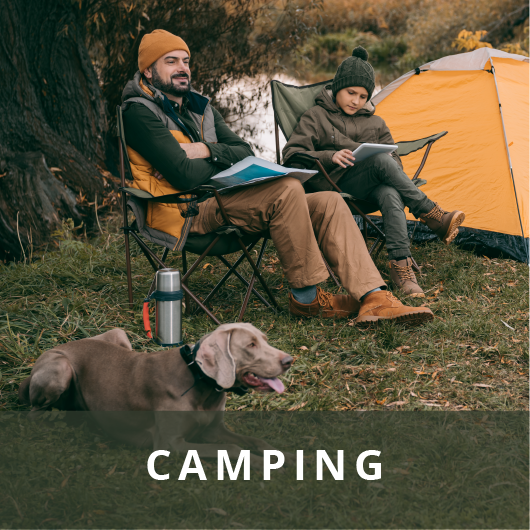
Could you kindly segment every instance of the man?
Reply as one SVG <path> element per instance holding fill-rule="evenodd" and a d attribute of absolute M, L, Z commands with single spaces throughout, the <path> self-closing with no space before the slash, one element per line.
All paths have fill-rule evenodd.
<path fill-rule="evenodd" d="M 299 316 L 316 316 L 346 318 L 358 312 L 357 323 L 366 325 L 386 318 L 414 325 L 434 319 L 432 313 L 427 307 L 407 307 L 385 290 L 386 286 L 369 255 L 359 230 L 348 208 L 340 195 L 328 191 L 307 195 L 298 180 L 286 177 L 223 195 L 223 203 L 232 223 L 249 233 L 269 230 L 291 289 L 289 307 L 291 314 Z M 182 39 L 164 30 L 156 30 L 143 37 L 139 50 L 139 70 L 125 88 L 123 94 L 124 126 L 135 186 L 157 195 L 189 190 L 198 185 L 205 184 L 216 174 L 253 153 L 248 144 L 230 130 L 218 112 L 210 106 L 208 99 L 191 89 L 190 51 Z M 151 205 L 147 215 L 147 225 L 174 236 L 175 250 L 182 248 L 188 231 L 194 234 L 210 233 L 224 224 L 214 198 L 199 204 L 197 217 L 183 218 L 175 205 Z M 321 256 L 321 248 L 332 269 L 342 281 L 349 295 L 331 295 L 316 285 L 327 279 L 328 273 Z"/>

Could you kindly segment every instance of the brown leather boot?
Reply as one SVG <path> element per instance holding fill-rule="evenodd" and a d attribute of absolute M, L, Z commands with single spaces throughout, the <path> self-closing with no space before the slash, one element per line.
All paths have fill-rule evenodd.
<path fill-rule="evenodd" d="M 436 202 L 434 207 L 430 212 L 420 215 L 420 221 L 424 223 L 447 245 L 453 241 L 459 232 L 458 228 L 465 219 L 465 215 L 463 212 L 456 210 L 452 212 L 448 212 L 441 209 Z"/>
<path fill-rule="evenodd" d="M 355 322 L 358 326 L 363 327 L 371 325 L 377 325 L 380 320 L 392 320 L 398 323 L 410 326 L 420 325 L 433 320 L 434 316 L 431 310 L 426 307 L 411 307 L 403 305 L 399 300 L 388 291 L 376 291 L 366 296 L 363 301 L 357 318 Z"/>
<path fill-rule="evenodd" d="M 317 296 L 313 302 L 309 304 L 304 304 L 296 301 L 291 292 L 289 296 L 289 310 L 292 315 L 307 317 L 321 316 L 323 318 L 348 318 L 353 314 L 358 312 L 361 304 L 350 295 L 334 295 L 324 291 L 319 287 L 317 287 Z"/>
<path fill-rule="evenodd" d="M 408 257 L 406 259 L 398 261 L 394 260 L 390 260 L 389 264 L 390 270 L 390 277 L 394 285 L 398 288 L 402 289 L 405 294 L 414 297 L 424 298 L 425 295 L 418 283 L 412 268 L 412 259 Z"/>

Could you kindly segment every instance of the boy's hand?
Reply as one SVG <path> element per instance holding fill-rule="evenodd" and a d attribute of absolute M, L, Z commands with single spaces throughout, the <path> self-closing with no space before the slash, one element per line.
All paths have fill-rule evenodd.
<path fill-rule="evenodd" d="M 349 166 L 354 166 L 353 162 L 355 159 L 352 154 L 352 150 L 345 149 L 336 152 L 331 159 L 334 164 L 339 165 L 343 168 L 347 168 Z"/>

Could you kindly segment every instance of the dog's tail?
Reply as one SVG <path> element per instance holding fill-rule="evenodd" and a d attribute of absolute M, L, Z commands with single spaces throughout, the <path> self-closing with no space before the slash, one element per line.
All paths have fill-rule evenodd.
<path fill-rule="evenodd" d="M 27 378 L 20 384 L 18 392 L 18 396 L 19 400 L 22 404 L 29 405 L 30 405 L 30 397 L 29 393 L 30 391 L 31 375 Z"/>

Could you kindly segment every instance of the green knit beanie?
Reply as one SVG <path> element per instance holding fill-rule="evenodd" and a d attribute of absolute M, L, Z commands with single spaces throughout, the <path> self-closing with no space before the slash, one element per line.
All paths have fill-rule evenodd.
<path fill-rule="evenodd" d="M 332 87 L 333 96 L 336 96 L 337 92 L 344 88 L 356 86 L 364 87 L 368 93 L 368 97 L 367 101 L 369 101 L 375 87 L 375 80 L 374 71 L 371 65 L 367 62 L 368 58 L 368 53 L 363 47 L 359 46 L 352 51 L 352 57 L 349 57 L 340 64 L 333 80 Z"/>

